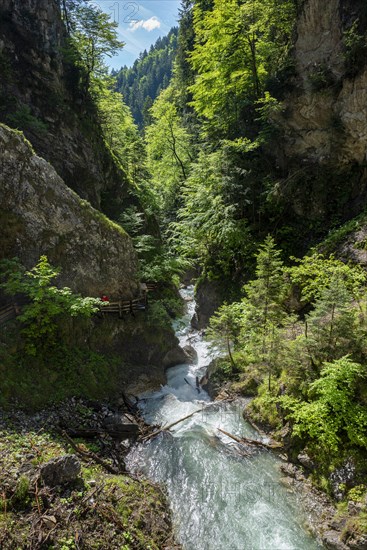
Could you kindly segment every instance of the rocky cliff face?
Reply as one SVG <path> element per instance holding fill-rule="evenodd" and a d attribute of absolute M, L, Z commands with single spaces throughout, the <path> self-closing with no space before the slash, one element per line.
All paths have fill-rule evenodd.
<path fill-rule="evenodd" d="M 130 239 L 126 233 L 65 185 L 52 166 L 43 159 L 35 155 L 33 149 L 20 132 L 14 131 L 0 124 L 0 215 L 2 223 L 2 236 L 0 242 L 0 258 L 16 256 L 29 268 L 33 266 L 42 254 L 46 254 L 53 265 L 61 266 L 62 271 L 59 284 L 68 286 L 85 295 L 98 296 L 102 293 L 108 293 L 113 296 L 132 297 L 137 291 L 137 259 Z"/>
<path fill-rule="evenodd" d="M 304 0 L 299 3 L 292 58 L 294 73 L 286 83 L 287 91 L 282 101 L 283 113 L 275 116 L 274 122 L 279 132 L 268 150 L 281 174 L 279 183 L 274 188 L 273 196 L 283 214 L 282 223 L 287 223 L 300 238 L 294 252 L 304 253 L 309 246 L 322 239 L 329 229 L 357 215 L 365 206 L 367 194 L 367 44 L 365 39 L 367 27 L 367 4 L 361 0 L 328 0 Z"/>
<path fill-rule="evenodd" d="M 131 201 L 129 184 L 123 171 L 118 168 L 104 145 L 92 106 L 85 107 L 77 89 L 78 71 L 64 61 L 63 52 L 65 41 L 65 30 L 61 19 L 59 5 L 56 0 L 2 0 L 0 7 L 0 121 L 23 131 L 34 147 L 37 153 L 53 165 L 66 184 L 97 208 L 103 207 L 108 215 L 113 215 Z"/>
<path fill-rule="evenodd" d="M 0 215 L 2 230 L 0 241 L 0 259 L 17 256 L 27 268 L 33 267 L 41 255 L 47 255 L 52 265 L 62 268 L 57 282 L 58 286 L 67 286 L 83 295 L 100 296 L 103 292 L 114 298 L 122 297 L 128 299 L 138 294 L 139 288 L 137 259 L 130 237 L 119 227 L 68 188 L 50 164 L 35 154 L 30 144 L 21 133 L 0 124 Z M 108 355 L 113 354 L 121 359 L 120 379 L 130 391 L 139 392 L 158 387 L 165 382 L 165 368 L 183 361 L 177 338 L 169 324 L 160 325 L 150 311 L 128 315 L 122 319 L 111 317 L 98 319 L 88 328 L 75 326 L 72 337 L 76 345 L 80 341 L 88 343 L 89 349 Z M 178 357 L 177 362 L 167 360 L 169 352 Z"/>
<path fill-rule="evenodd" d="M 348 53 L 345 41 L 345 34 L 357 20 L 356 33 L 363 35 L 366 29 L 365 13 L 366 9 L 357 2 L 347 2 L 340 0 L 305 0 L 297 24 L 297 39 L 295 45 L 295 62 L 297 74 L 296 90 L 287 99 L 285 103 L 287 117 L 284 126 L 286 131 L 285 152 L 290 155 L 296 154 L 304 159 L 324 163 L 332 159 L 342 165 L 353 162 L 360 164 L 367 160 L 367 112 L 365 107 L 367 103 L 367 65 L 360 67 L 356 75 L 351 70 L 352 59 L 348 57 Z"/>

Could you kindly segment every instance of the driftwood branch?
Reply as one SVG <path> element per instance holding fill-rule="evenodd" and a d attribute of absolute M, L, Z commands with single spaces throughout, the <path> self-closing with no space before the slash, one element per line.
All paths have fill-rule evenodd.
<path fill-rule="evenodd" d="M 68 442 L 75 451 L 82 459 L 87 460 L 93 460 L 104 468 L 109 472 L 117 476 L 120 472 L 115 468 L 105 461 L 103 460 L 91 451 L 86 451 L 80 448 L 80 446 L 74 443 L 74 442 L 64 430 L 62 433 L 63 436 Z"/>
<path fill-rule="evenodd" d="M 249 416 L 250 415 L 245 415 L 245 418 L 248 423 L 261 435 L 263 436 L 266 435 L 264 431 L 259 428 L 255 423 Z"/>
<path fill-rule="evenodd" d="M 283 448 L 283 445 L 279 443 L 275 443 L 267 444 L 263 442 L 243 437 L 240 438 L 220 428 L 218 428 L 218 432 L 219 431 L 230 438 L 237 442 L 241 444 L 245 444 L 252 445 L 265 448 L 271 450 L 273 450 Z"/>
<path fill-rule="evenodd" d="M 152 433 L 142 438 L 142 441 L 150 440 L 152 438 L 156 436 L 165 431 L 169 431 L 171 428 L 184 421 L 190 418 L 196 414 L 203 411 L 200 409 L 178 420 L 171 424 L 167 425 Z"/>

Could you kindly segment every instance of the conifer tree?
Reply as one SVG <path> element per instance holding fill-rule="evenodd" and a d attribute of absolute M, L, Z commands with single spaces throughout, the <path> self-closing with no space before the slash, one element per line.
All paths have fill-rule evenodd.
<path fill-rule="evenodd" d="M 276 367 L 284 345 L 283 331 L 286 325 L 290 322 L 290 318 L 283 305 L 287 294 L 288 287 L 283 270 L 283 263 L 280 256 L 280 251 L 276 249 L 274 239 L 268 235 L 257 255 L 256 279 L 247 284 L 244 288 L 246 295 L 243 301 L 243 310 L 241 339 L 247 353 L 252 356 L 254 362 L 259 363 L 265 368 L 268 374 L 268 388 L 271 389 L 271 376 Z"/>

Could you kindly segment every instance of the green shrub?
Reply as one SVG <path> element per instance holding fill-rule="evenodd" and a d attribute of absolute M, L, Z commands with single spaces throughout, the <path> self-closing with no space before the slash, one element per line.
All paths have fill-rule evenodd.
<path fill-rule="evenodd" d="M 311 72 L 309 73 L 308 78 L 312 88 L 316 92 L 325 90 L 334 86 L 336 82 L 336 79 L 329 66 L 324 64 L 320 64 L 313 68 Z"/>
<path fill-rule="evenodd" d="M 27 105 L 23 105 L 18 108 L 16 112 L 7 116 L 7 121 L 11 127 L 17 128 L 18 130 L 27 131 L 31 131 L 38 134 L 46 134 L 48 130 L 48 127 L 46 123 L 32 114 L 30 107 Z"/>
<path fill-rule="evenodd" d="M 60 322 L 63 316 L 72 317 L 89 317 L 98 310 L 100 300 L 89 297 L 84 298 L 76 294 L 66 287 L 59 289 L 51 283 L 58 275 L 60 271 L 50 265 L 46 256 L 42 256 L 37 265 L 27 272 L 17 259 L 0 261 L 0 274 L 2 281 L 0 285 L 8 295 L 13 296 L 19 294 L 25 295 L 30 301 L 24 307 L 17 319 L 21 324 L 21 331 L 25 339 L 25 351 L 30 355 L 34 356 L 41 351 L 43 353 L 51 348 L 56 344 Z"/>
<path fill-rule="evenodd" d="M 331 363 L 325 363 L 321 372 L 321 376 L 309 386 L 309 402 L 301 401 L 288 395 L 281 396 L 278 401 L 288 413 L 286 417 L 293 422 L 293 435 L 310 440 L 318 445 L 320 449 L 333 454 L 338 453 L 339 446 L 345 442 L 367 449 L 367 409 L 356 400 L 357 387 L 365 377 L 365 367 L 352 361 L 348 357 L 344 357 Z"/>
<path fill-rule="evenodd" d="M 16 487 L 15 491 L 11 499 L 11 504 L 14 508 L 19 509 L 23 509 L 27 507 L 30 503 L 30 481 L 26 476 L 21 476 L 18 481 Z"/>
<path fill-rule="evenodd" d="M 356 19 L 348 30 L 343 33 L 344 56 L 346 73 L 349 77 L 355 76 L 366 63 L 367 49 L 367 39 L 365 34 L 359 32 L 359 26 L 360 24 L 359 19 Z"/>

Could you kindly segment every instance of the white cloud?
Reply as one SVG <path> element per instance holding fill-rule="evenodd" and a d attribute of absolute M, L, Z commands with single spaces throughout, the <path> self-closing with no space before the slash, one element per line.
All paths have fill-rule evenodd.
<path fill-rule="evenodd" d="M 137 29 L 142 28 L 148 31 L 149 32 L 157 28 L 161 28 L 161 23 L 159 19 L 155 16 L 152 16 L 152 17 L 146 20 L 132 21 L 129 26 L 129 30 L 132 32 L 136 31 Z"/>

